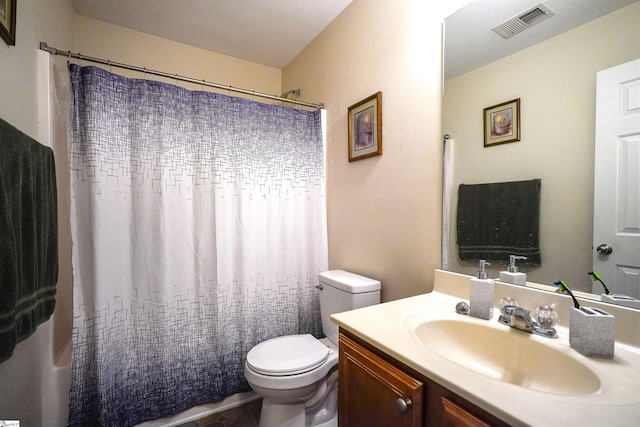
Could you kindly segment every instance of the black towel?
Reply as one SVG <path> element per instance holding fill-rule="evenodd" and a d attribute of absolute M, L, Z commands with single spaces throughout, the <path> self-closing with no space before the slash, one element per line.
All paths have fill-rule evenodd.
<path fill-rule="evenodd" d="M 483 260 L 509 262 L 509 255 L 527 256 L 527 260 L 519 264 L 535 266 L 542 264 L 539 243 L 540 198 L 541 186 L 541 179 L 534 180 L 470 185 L 460 184 L 458 192 L 457 228 L 457 240 L 460 260 Z"/>
<path fill-rule="evenodd" d="M 58 269 L 57 248 L 57 201 L 54 160 L 52 151 L 0 119 L 0 363 L 10 358 L 17 343 L 27 338 L 35 331 L 37 326 L 48 319 L 54 311 Z"/>

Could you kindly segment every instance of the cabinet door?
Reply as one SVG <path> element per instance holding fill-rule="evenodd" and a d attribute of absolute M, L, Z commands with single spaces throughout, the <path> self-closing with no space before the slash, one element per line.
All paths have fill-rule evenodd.
<path fill-rule="evenodd" d="M 443 427 L 490 427 L 490 426 L 461 407 L 452 402 L 446 398 L 442 397 L 442 403 L 444 408 L 443 415 L 444 418 Z"/>
<path fill-rule="evenodd" d="M 413 378 L 344 335 L 340 333 L 339 358 L 339 427 L 417 427 L 422 426 L 423 383 Z"/>

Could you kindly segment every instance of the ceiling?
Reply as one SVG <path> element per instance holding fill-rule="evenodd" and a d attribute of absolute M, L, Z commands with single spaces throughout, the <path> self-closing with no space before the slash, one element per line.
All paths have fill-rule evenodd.
<path fill-rule="evenodd" d="M 284 67 L 333 20 L 337 17 L 352 0 L 122 0 L 70 0 L 77 14 L 105 22 L 219 53 L 280 69 Z"/>
<path fill-rule="evenodd" d="M 462 74 L 550 38 L 637 1 L 639 0 L 473 0 L 472 2 L 445 20 L 445 80 Z M 553 11 L 556 15 L 534 25 L 508 39 L 504 39 L 491 29 L 498 25 L 542 3 Z"/>
<path fill-rule="evenodd" d="M 280 69 L 284 67 L 333 20 L 347 7 L 352 0 L 71 0 L 76 13 L 105 22 L 219 53 Z M 639 0 L 475 0 L 445 20 L 445 79 L 459 75 L 525 48 L 616 10 Z M 506 20 L 514 17 L 541 2 L 557 14 L 506 40 L 490 30 Z"/>

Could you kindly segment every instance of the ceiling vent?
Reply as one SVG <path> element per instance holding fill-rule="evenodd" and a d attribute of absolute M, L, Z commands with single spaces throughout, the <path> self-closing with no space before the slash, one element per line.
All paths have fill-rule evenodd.
<path fill-rule="evenodd" d="M 555 15 L 555 13 L 542 4 L 538 5 L 499 25 L 492 30 L 504 38 L 507 39 L 517 34 L 534 25 Z"/>

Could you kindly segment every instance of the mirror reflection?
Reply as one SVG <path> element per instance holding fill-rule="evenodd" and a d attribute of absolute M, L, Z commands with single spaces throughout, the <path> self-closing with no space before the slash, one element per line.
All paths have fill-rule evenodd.
<path fill-rule="evenodd" d="M 604 242 L 594 242 L 594 185 L 595 173 L 596 74 L 600 71 L 640 58 L 640 2 L 636 0 L 548 0 L 542 4 L 555 14 L 506 39 L 491 29 L 541 3 L 537 1 L 514 0 L 508 1 L 475 0 L 445 21 L 445 74 L 443 108 L 443 131 L 450 136 L 448 169 L 449 183 L 446 187 L 444 219 L 449 224 L 443 235 L 443 269 L 474 275 L 477 269 L 478 261 L 462 261 L 459 255 L 456 234 L 458 191 L 460 184 L 498 183 L 541 179 L 539 237 L 541 264 L 531 266 L 523 265 L 518 269 L 526 274 L 528 282 L 550 285 L 563 279 L 575 291 L 593 292 L 598 297 L 605 289 L 588 274 L 594 270 L 594 261 L 605 256 L 595 251 Z M 483 109 L 520 98 L 521 136 L 519 141 L 485 147 L 483 141 Z M 625 283 L 624 293 L 640 298 L 640 266 L 630 266 L 636 281 Z M 498 278 L 501 271 L 506 271 L 510 259 L 506 257 L 487 268 L 490 277 Z M 613 278 L 603 277 L 612 292 L 620 292 Z M 640 265 L 640 255 L 628 254 Z"/>

